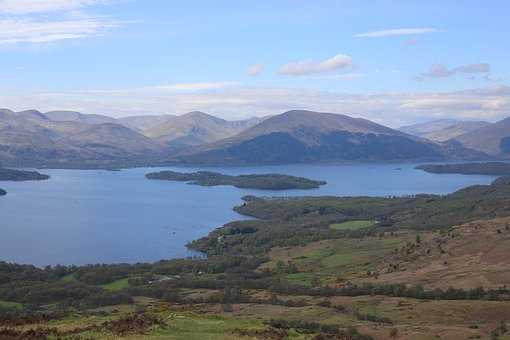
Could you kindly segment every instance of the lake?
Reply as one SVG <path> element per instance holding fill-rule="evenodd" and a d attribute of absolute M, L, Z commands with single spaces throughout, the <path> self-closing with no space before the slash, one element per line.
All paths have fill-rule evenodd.
<path fill-rule="evenodd" d="M 144 175 L 149 172 L 163 170 L 163 168 L 137 168 L 117 172 L 98 170 L 45 170 L 41 172 L 51 175 L 51 180 L 40 182 L 0 182 L 0 188 L 8 190 L 8 195 L 0 198 L 0 261 L 34 264 L 40 266 L 51 264 L 127 263 L 148 262 L 194 255 L 185 248 L 185 244 L 204 235 L 227 222 L 244 218 L 233 211 L 232 207 L 242 203 L 241 197 L 245 195 L 274 196 L 326 195 L 349 196 L 367 195 L 374 196 L 401 195 L 424 193 L 445 194 L 470 185 L 490 183 L 495 177 L 472 175 L 436 175 L 413 169 L 416 164 L 380 164 L 322 165 L 295 165 L 213 168 L 172 167 L 164 169 L 182 171 L 211 170 L 229 174 L 268 173 L 281 173 L 328 181 L 327 185 L 315 190 L 266 191 L 233 188 L 228 186 L 204 187 L 177 182 L 153 181 L 145 179 Z"/>

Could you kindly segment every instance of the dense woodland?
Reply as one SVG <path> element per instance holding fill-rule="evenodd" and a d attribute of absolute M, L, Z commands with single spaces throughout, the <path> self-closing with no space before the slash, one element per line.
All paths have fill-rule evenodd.
<path fill-rule="evenodd" d="M 313 180 L 305 178 L 279 174 L 257 174 L 232 176 L 214 172 L 202 171 L 191 173 L 186 173 L 170 171 L 163 171 L 159 172 L 146 174 L 147 179 L 159 180 L 181 181 L 196 185 L 207 186 L 229 185 L 241 188 L 246 188 L 268 190 L 310 189 L 317 188 L 322 185 L 326 185 L 326 182 Z"/>

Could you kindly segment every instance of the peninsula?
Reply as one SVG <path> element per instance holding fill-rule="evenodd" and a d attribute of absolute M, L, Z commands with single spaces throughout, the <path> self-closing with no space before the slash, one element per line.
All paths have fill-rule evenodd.
<path fill-rule="evenodd" d="M 0 168 L 0 181 L 27 181 L 42 180 L 46 180 L 50 178 L 50 176 L 34 171 L 16 170 L 12 169 Z"/>
<path fill-rule="evenodd" d="M 484 162 L 480 163 L 470 163 L 448 164 L 429 164 L 421 165 L 415 168 L 431 173 L 440 174 L 449 174 L 484 175 L 505 176 L 510 175 L 510 163 L 498 162 Z"/>

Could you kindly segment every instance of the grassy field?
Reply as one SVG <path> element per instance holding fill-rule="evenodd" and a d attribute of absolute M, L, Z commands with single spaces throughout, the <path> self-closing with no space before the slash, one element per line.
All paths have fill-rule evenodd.
<path fill-rule="evenodd" d="M 22 304 L 14 302 L 11 302 L 0 300 L 0 308 L 11 309 L 20 309 L 22 308 Z"/>
<path fill-rule="evenodd" d="M 297 284 L 310 285 L 313 277 L 318 276 L 323 283 L 333 282 L 339 280 L 350 280 L 366 276 L 367 271 L 371 271 L 380 266 L 381 262 L 396 249 L 415 239 L 416 235 L 413 231 L 392 235 L 388 233 L 383 237 L 373 237 L 361 239 L 342 239 L 314 242 L 304 246 L 275 248 L 269 253 L 271 260 L 260 268 L 276 268 L 277 262 L 292 263 L 296 265 L 298 272 L 286 275 L 286 281 Z"/>
<path fill-rule="evenodd" d="M 356 220 L 354 221 L 349 221 L 341 223 L 339 223 L 333 224 L 329 227 L 334 230 L 355 230 L 367 228 L 372 226 L 377 222 L 370 220 Z"/>
<path fill-rule="evenodd" d="M 124 289 L 129 288 L 129 281 L 128 283 L 129 278 L 123 278 L 107 284 L 103 285 L 101 285 L 102 288 L 111 291 L 118 291 Z"/>

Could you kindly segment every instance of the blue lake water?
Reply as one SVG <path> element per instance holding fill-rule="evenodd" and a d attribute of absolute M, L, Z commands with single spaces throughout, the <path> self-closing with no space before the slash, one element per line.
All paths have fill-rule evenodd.
<path fill-rule="evenodd" d="M 163 170 L 159 168 L 139 168 L 114 172 L 98 170 L 43 170 L 52 177 L 49 181 L 16 183 L 12 182 L 0 182 L 0 187 L 8 190 L 8 195 L 0 198 L 0 261 L 27 263 L 38 265 L 57 264 L 118 263 L 152 262 L 163 259 L 183 257 L 193 255 L 184 247 L 187 242 L 205 235 L 213 229 L 233 220 L 243 218 L 231 209 L 242 202 L 241 197 L 245 195 L 274 196 L 325 195 L 350 196 L 364 195 L 377 196 L 429 193 L 444 194 L 474 184 L 488 184 L 495 178 L 490 176 L 440 175 L 430 174 L 414 169 L 415 164 L 357 164 L 353 165 L 291 165 L 248 167 L 205 168 L 209 170 L 231 174 L 266 173 L 281 173 L 328 181 L 327 185 L 315 190 L 264 191 L 232 188 L 228 186 L 202 187 L 178 182 L 146 180 L 144 175 L 149 172 Z M 179 171 L 195 171 L 199 168 L 167 168 Z"/>

